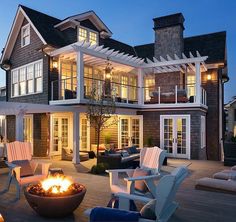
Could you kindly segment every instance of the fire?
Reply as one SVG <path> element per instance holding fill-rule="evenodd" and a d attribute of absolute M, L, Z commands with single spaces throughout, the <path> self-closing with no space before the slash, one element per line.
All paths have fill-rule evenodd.
<path fill-rule="evenodd" d="M 68 191 L 69 187 L 71 186 L 72 182 L 71 180 L 62 175 L 59 175 L 55 176 L 51 176 L 41 182 L 42 187 L 46 192 L 48 191 L 54 193 L 54 194 L 63 193 L 67 191 Z"/>

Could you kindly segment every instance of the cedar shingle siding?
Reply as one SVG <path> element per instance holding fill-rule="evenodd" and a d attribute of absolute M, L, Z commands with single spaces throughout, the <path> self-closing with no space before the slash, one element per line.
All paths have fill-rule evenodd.
<path fill-rule="evenodd" d="M 43 53 L 40 49 L 42 48 L 43 44 L 39 37 L 38 36 L 35 32 L 31 26 L 30 28 L 30 44 L 22 48 L 21 45 L 21 33 L 20 31 L 18 35 L 11 55 L 10 60 L 12 64 L 12 69 L 14 69 L 27 64 L 38 60 L 43 59 L 43 93 L 32 95 L 18 96 L 20 97 L 11 98 L 11 72 L 7 72 L 7 87 L 8 91 L 7 96 L 7 100 L 11 102 L 19 102 L 32 103 L 48 104 L 48 93 L 49 91 L 48 86 L 49 88 L 48 81 L 49 81 L 48 76 L 48 68 L 49 70 L 48 58 L 46 55 L 45 57 Z M 28 23 L 26 19 L 25 19 L 22 25 L 23 26 L 27 24 Z"/>

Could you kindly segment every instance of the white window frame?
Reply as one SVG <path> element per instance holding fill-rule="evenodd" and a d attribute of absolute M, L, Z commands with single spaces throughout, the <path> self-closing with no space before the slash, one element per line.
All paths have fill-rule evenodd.
<path fill-rule="evenodd" d="M 43 59 L 39 59 L 41 60 L 38 60 L 16 68 L 11 70 L 11 98 L 13 98 L 25 96 L 31 95 L 38 94 L 43 92 Z M 19 94 L 19 89 L 20 81 L 19 74 L 19 70 L 21 69 L 24 68 L 25 70 L 25 74 L 26 90 L 26 94 L 22 95 Z M 41 63 L 41 70 L 42 86 L 40 91 L 36 91 L 36 82 L 35 82 L 37 78 L 39 78 L 40 77 L 35 77 L 35 64 L 38 64 L 36 63 Z M 27 67 L 31 66 L 32 64 L 33 66 L 33 91 L 32 93 L 28 93 L 27 78 Z M 17 84 L 17 89 L 18 91 L 17 95 L 15 95 L 13 94 L 13 74 L 16 70 L 17 74 L 17 83 L 14 83 L 15 84 Z"/>
<path fill-rule="evenodd" d="M 86 40 L 86 42 L 90 42 L 90 33 L 92 33 L 96 34 L 96 45 L 100 44 L 99 43 L 99 37 L 98 39 L 99 33 L 97 31 L 87 28 L 83 26 L 78 26 L 77 33 L 78 33 L 77 36 L 78 42 L 79 40 L 79 29 L 81 28 L 87 31 Z"/>
<path fill-rule="evenodd" d="M 205 116 L 201 116 L 201 149 L 205 148 L 206 146 L 206 117 Z"/>
<path fill-rule="evenodd" d="M 24 47 L 30 44 L 30 25 L 29 23 L 25 25 L 21 28 L 21 47 Z M 24 34 L 23 30 L 25 29 L 29 29 L 28 31 L 29 33 L 29 42 L 26 44 L 22 44 L 24 43 L 23 38 L 24 40 L 23 32 Z"/>

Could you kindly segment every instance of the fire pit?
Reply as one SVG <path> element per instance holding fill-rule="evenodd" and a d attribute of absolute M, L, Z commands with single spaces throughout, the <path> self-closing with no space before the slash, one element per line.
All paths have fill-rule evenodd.
<path fill-rule="evenodd" d="M 82 201 L 84 197 L 86 192 L 86 188 L 82 185 L 74 182 L 68 178 L 63 175 L 59 175 L 51 176 L 37 184 L 30 185 L 25 189 L 24 193 L 27 200 L 29 204 L 39 215 L 47 217 L 62 217 L 67 215 L 71 213 L 79 206 Z"/>

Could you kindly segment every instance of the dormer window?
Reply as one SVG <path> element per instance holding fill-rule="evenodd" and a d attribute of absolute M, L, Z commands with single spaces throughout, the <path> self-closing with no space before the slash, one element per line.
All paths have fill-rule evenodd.
<path fill-rule="evenodd" d="M 22 47 L 26 46 L 30 44 L 30 24 L 28 24 L 24 26 L 21 28 L 21 47 Z"/>
<path fill-rule="evenodd" d="M 79 26 L 79 31 L 78 40 L 80 41 L 84 41 L 92 43 L 90 44 L 93 45 L 98 43 L 98 35 L 97 33 L 87 29 L 80 27 Z"/>

